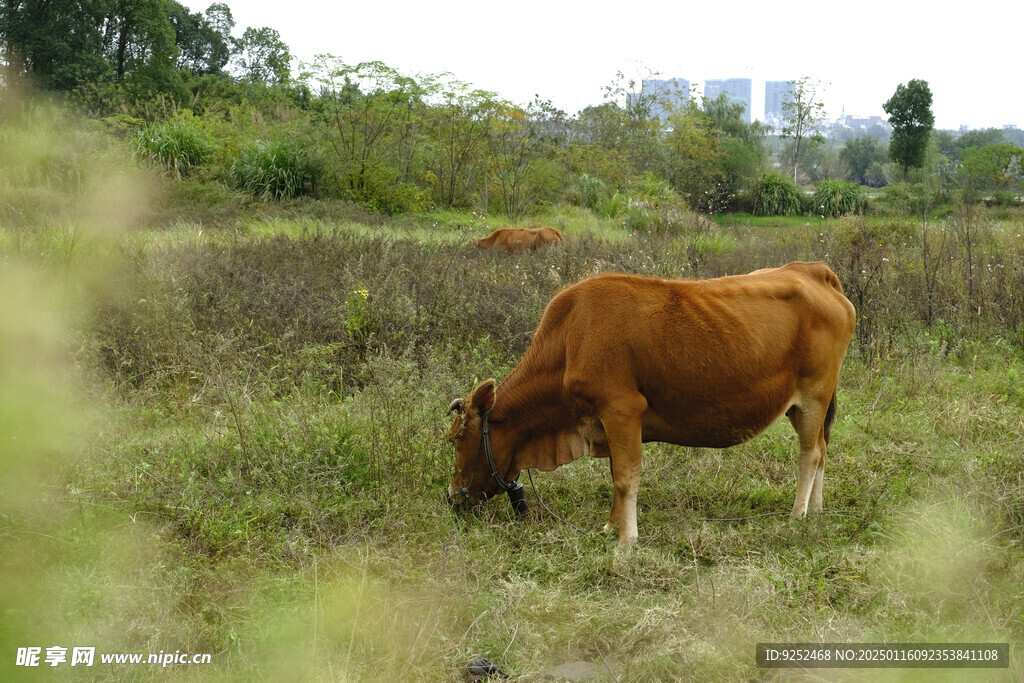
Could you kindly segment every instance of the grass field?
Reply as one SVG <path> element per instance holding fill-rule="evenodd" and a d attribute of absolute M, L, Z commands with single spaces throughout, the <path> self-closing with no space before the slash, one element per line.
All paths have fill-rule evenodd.
<path fill-rule="evenodd" d="M 770 225 L 688 219 L 668 233 L 635 231 L 569 207 L 537 219 L 565 231 L 566 243 L 536 254 L 509 256 L 466 249 L 467 238 L 504 224 L 467 213 L 384 221 L 341 206 L 304 203 L 260 207 L 189 187 L 157 210 L 130 212 L 142 189 L 97 207 L 87 186 L 63 195 L 48 176 L 59 209 L 3 232 L 0 325 L 2 467 L 0 626 L 3 678 L 37 675 L 14 665 L 17 648 L 95 646 L 98 653 L 210 653 L 211 664 L 97 664 L 84 674 L 65 665 L 51 672 L 61 678 L 229 680 L 461 680 L 467 663 L 484 655 L 517 680 L 534 680 L 563 664 L 584 661 L 608 680 L 933 680 L 1018 680 L 1024 677 L 1024 460 L 1024 328 L 1021 324 L 1024 218 L 981 219 L 970 269 L 959 246 L 964 227 L 951 219 L 923 227 L 912 219 L 846 219 Z M 471 512 L 452 511 L 441 499 L 454 465 L 443 408 L 481 378 L 502 377 L 517 363 L 552 292 L 592 272 L 616 270 L 687 277 L 743 272 L 795 259 L 826 259 L 859 309 L 859 329 L 844 366 L 825 482 L 825 512 L 794 523 L 787 518 L 796 487 L 795 436 L 784 422 L 742 446 L 720 451 L 647 444 L 639 500 L 639 544 L 625 553 L 601 530 L 612 498 L 607 462 L 593 459 L 532 476 L 530 516 L 518 521 L 502 498 Z M 757 642 L 1010 642 L 1009 669 L 758 670 L 753 659 Z M 7 159 L 5 206 L 30 206 Z M 945 246 L 938 259 L 922 247 L 922 236 Z"/>

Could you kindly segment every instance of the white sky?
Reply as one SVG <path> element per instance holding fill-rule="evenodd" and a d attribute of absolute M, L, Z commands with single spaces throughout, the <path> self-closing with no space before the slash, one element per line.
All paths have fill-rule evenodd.
<path fill-rule="evenodd" d="M 637 78 L 657 71 L 660 78 L 682 77 L 701 85 L 706 78 L 753 78 L 753 117 L 763 116 L 764 81 L 815 77 L 824 84 L 823 98 L 829 118 L 836 118 L 844 106 L 847 114 L 884 115 L 882 106 L 898 85 L 916 77 L 929 81 L 937 128 L 1024 126 L 1024 89 L 1019 81 L 1024 1 L 980 0 L 957 5 L 904 0 L 824 2 L 819 0 L 644 3 L 594 1 L 518 0 L 511 2 L 392 0 L 328 3 L 321 0 L 226 0 L 236 21 L 236 38 L 247 26 L 275 28 L 298 60 L 309 61 L 316 53 L 330 53 L 351 64 L 377 59 L 407 75 L 452 73 L 454 77 L 523 105 L 537 93 L 571 115 L 589 104 L 599 104 L 618 70 Z M 184 0 L 190 10 L 202 12 L 214 0 Z"/>

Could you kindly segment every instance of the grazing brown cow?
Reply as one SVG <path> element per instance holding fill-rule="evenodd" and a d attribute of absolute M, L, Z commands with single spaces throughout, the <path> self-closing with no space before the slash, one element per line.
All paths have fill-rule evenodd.
<path fill-rule="evenodd" d="M 836 392 L 841 364 L 854 329 L 855 312 L 834 273 L 823 263 L 794 262 L 782 267 L 704 281 L 672 280 L 611 273 L 595 275 L 560 290 L 547 306 L 529 349 L 518 365 L 499 386 L 492 378 L 480 383 L 467 398 L 453 400 L 448 412 L 457 412 L 449 436 L 456 446 L 456 471 L 447 490 L 453 501 L 486 498 L 507 490 L 519 512 L 526 508 L 517 475 L 526 468 L 548 471 L 582 456 L 609 457 L 615 492 L 606 531 L 618 526 L 620 545 L 637 538 L 636 502 L 640 476 L 642 441 L 659 441 L 688 446 L 722 448 L 739 444 L 760 433 L 784 413 L 799 437 L 798 483 L 792 517 L 821 510 L 825 451 L 836 409 Z"/>
<path fill-rule="evenodd" d="M 562 234 L 557 229 L 550 227 L 542 227 L 538 228 L 498 228 L 487 237 L 482 239 L 471 239 L 469 244 L 483 248 L 491 248 L 497 246 L 502 246 L 510 253 L 518 251 L 534 251 L 539 247 L 562 241 Z"/>

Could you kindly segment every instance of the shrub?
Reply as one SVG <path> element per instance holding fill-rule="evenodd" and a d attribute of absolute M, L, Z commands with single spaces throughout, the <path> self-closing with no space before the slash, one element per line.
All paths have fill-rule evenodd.
<path fill-rule="evenodd" d="M 761 176 L 753 190 L 753 211 L 754 215 L 773 216 L 782 216 L 798 214 L 802 211 L 799 189 L 791 178 L 777 173 L 766 173 Z"/>
<path fill-rule="evenodd" d="M 357 196 L 357 201 L 366 209 L 374 213 L 385 214 L 390 216 L 402 214 L 423 212 L 429 210 L 432 206 L 430 194 L 426 191 L 412 183 L 404 183 L 386 184 L 382 183 L 371 188 L 364 188 L 363 192 Z"/>
<path fill-rule="evenodd" d="M 863 210 L 865 204 L 861 188 L 858 184 L 846 181 L 832 180 L 820 181 L 813 203 L 814 210 L 822 216 L 830 218 L 859 213 Z"/>
<path fill-rule="evenodd" d="M 888 184 L 884 166 L 880 163 L 876 161 L 871 164 L 866 171 L 864 177 L 865 181 L 868 186 L 877 188 L 884 187 Z"/>
<path fill-rule="evenodd" d="M 997 190 L 993 192 L 992 196 L 987 202 L 988 206 L 1003 207 L 1011 207 L 1020 205 L 1020 201 L 1017 196 L 1016 192 L 1012 190 Z"/>
<path fill-rule="evenodd" d="M 584 173 L 579 176 L 577 182 L 580 200 L 580 204 L 592 210 L 597 210 L 600 204 L 604 201 L 607 196 L 607 192 L 605 184 L 601 179 Z"/>
<path fill-rule="evenodd" d="M 669 182 L 660 178 L 655 175 L 649 173 L 632 181 L 629 185 L 629 189 L 632 195 L 662 200 L 676 200 L 678 196 Z"/>
<path fill-rule="evenodd" d="M 236 187 L 249 193 L 264 201 L 275 199 L 287 199 L 316 194 L 322 184 L 323 176 L 322 166 L 296 145 L 272 140 L 252 144 L 242 150 L 230 167 L 230 176 Z"/>
<path fill-rule="evenodd" d="M 878 196 L 877 202 L 879 206 L 885 213 L 897 215 L 912 215 L 913 211 L 912 205 L 913 187 L 908 183 L 896 183 L 883 187 Z"/>
<path fill-rule="evenodd" d="M 632 199 L 630 199 L 626 207 L 623 220 L 623 225 L 631 232 L 651 231 L 658 232 L 660 225 L 659 217 L 656 211 L 649 203 Z"/>
<path fill-rule="evenodd" d="M 214 146 L 203 131 L 185 120 L 175 119 L 145 125 L 133 138 L 133 144 L 138 155 L 158 161 L 173 176 L 179 178 L 188 174 L 191 170 L 204 164 L 212 153 Z"/>
<path fill-rule="evenodd" d="M 605 201 L 600 205 L 600 214 L 606 218 L 615 218 L 628 208 L 629 200 L 623 193 L 616 191 Z"/>

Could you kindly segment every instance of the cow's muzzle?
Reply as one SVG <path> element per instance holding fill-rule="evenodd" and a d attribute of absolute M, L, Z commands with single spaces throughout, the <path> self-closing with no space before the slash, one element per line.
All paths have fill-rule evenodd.
<path fill-rule="evenodd" d="M 525 497 L 525 487 L 516 481 L 507 491 L 511 505 L 517 516 L 523 516 L 528 513 L 529 507 Z M 467 489 L 454 490 L 450 485 L 444 492 L 446 501 L 453 507 L 465 507 L 470 503 L 470 499 Z"/>
<path fill-rule="evenodd" d="M 508 495 L 514 511 L 519 516 L 524 516 L 528 511 L 528 505 L 525 498 L 525 488 L 521 483 L 515 482 L 512 487 L 508 489 Z"/>

